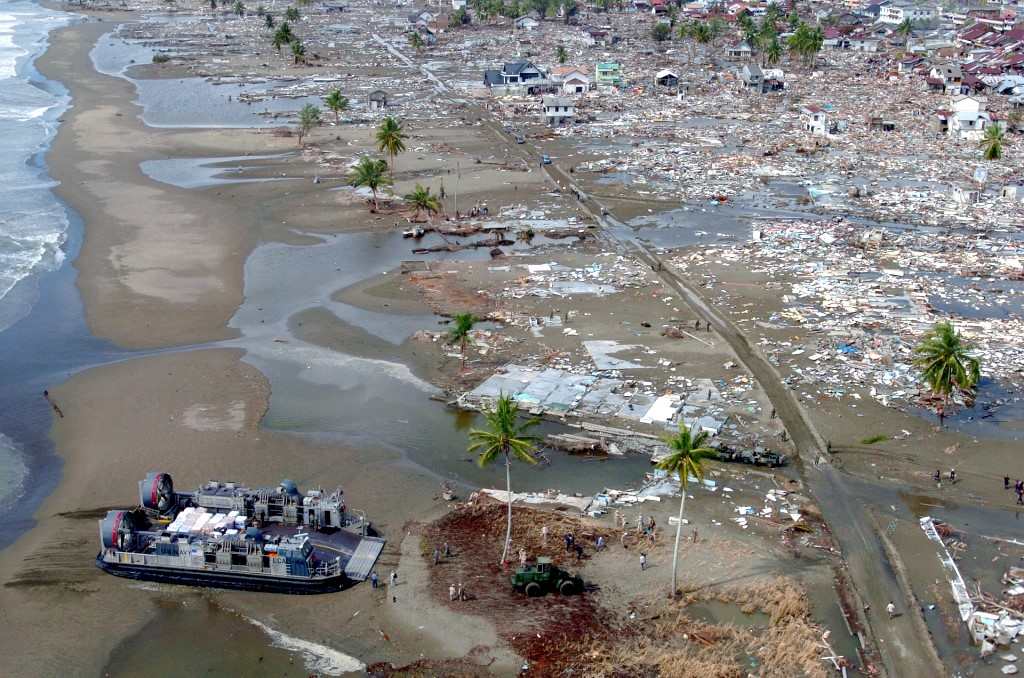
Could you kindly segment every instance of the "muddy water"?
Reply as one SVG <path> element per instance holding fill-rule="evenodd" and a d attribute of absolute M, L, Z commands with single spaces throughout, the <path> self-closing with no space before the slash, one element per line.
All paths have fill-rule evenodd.
<path fill-rule="evenodd" d="M 317 675 L 366 675 L 361 671 L 351 671 L 359 662 L 323 646 L 282 635 L 271 627 L 253 621 L 217 606 L 198 595 L 189 595 L 180 600 L 166 600 L 159 604 L 161 613 L 137 635 L 123 642 L 111 655 L 104 676 L 112 678 L 128 678 L 141 675 L 174 677 L 215 676 L 245 676 L 255 678 L 281 678 Z M 172 639 L 188 640 L 188 652 L 177 643 L 167 641 Z"/>
<path fill-rule="evenodd" d="M 245 302 L 230 323 L 243 334 L 234 344 L 247 349 L 246 359 L 269 378 L 273 395 L 263 424 L 274 429 L 315 434 L 355 444 L 399 452 L 407 464 L 440 478 L 473 487 L 503 485 L 503 473 L 500 468 L 478 469 L 467 452 L 468 429 L 478 424 L 472 415 L 461 415 L 430 399 L 439 390 L 415 376 L 408 366 L 388 360 L 362 358 L 360 349 L 347 353 L 305 342 L 290 319 L 310 309 L 325 310 L 343 323 L 357 328 L 384 344 L 398 345 L 419 329 L 436 329 L 438 318 L 431 314 L 398 315 L 365 310 L 333 299 L 334 292 L 393 269 L 409 257 L 410 242 L 394 231 L 336 235 L 309 246 L 270 244 L 258 248 L 247 261 Z M 637 486 L 650 466 L 646 459 L 633 457 L 586 461 L 561 454 L 548 454 L 549 463 L 526 469 L 517 474 L 517 489 L 527 491 L 549 489 L 589 494 L 607 487 Z M 451 260 L 485 260 L 490 257 L 484 249 L 415 256 L 439 264 Z M 559 431 L 556 424 L 545 424 L 538 433 Z M 422 244 L 434 244 L 428 236 Z"/>

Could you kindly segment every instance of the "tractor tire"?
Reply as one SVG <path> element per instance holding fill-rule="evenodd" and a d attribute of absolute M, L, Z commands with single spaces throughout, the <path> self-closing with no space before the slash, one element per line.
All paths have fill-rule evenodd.
<path fill-rule="evenodd" d="M 538 597 L 542 595 L 543 591 L 539 584 L 535 582 L 531 582 L 526 585 L 525 590 L 526 595 L 530 597 Z"/>
<path fill-rule="evenodd" d="M 564 596 L 569 596 L 578 593 L 577 587 L 574 581 L 570 580 L 565 580 L 560 583 L 558 590 L 560 594 Z"/>

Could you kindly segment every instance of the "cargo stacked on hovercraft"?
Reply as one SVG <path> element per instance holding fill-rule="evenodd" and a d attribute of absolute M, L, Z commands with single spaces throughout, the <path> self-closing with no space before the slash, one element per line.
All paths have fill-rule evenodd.
<path fill-rule="evenodd" d="M 231 482 L 210 482 L 193 492 L 175 493 L 170 474 L 150 473 L 139 485 L 139 509 L 111 511 L 99 523 L 101 547 L 96 564 L 112 575 L 190 585 L 295 593 L 316 593 L 334 591 L 367 578 L 383 547 L 384 540 L 367 535 L 371 528 L 364 518 L 350 516 L 340 488 L 327 493 L 320 488 L 301 494 L 293 481 L 285 480 L 275 487 L 250 488 Z"/>

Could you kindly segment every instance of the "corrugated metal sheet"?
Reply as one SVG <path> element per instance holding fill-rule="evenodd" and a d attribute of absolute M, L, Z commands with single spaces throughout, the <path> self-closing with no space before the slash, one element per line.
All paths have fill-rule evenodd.
<path fill-rule="evenodd" d="M 345 567 L 345 573 L 348 578 L 354 581 L 363 581 L 367 579 L 383 548 L 385 541 L 381 539 L 370 537 L 363 537 L 352 556 Z"/>

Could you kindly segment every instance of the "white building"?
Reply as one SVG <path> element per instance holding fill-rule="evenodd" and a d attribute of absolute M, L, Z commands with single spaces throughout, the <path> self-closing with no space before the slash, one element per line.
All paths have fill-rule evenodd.
<path fill-rule="evenodd" d="M 453 10 L 457 11 L 461 9 L 466 9 L 467 5 L 467 0 L 451 0 L 451 3 Z"/>
<path fill-rule="evenodd" d="M 825 111 L 816 105 L 809 105 L 801 109 L 800 121 L 805 131 L 809 132 L 814 135 L 827 136 L 829 129 L 829 122 L 828 117 Z"/>
<path fill-rule="evenodd" d="M 912 22 L 928 22 L 938 18 L 938 12 L 935 6 L 911 4 L 904 2 L 881 6 L 879 16 L 879 22 L 895 25 L 899 25 L 908 19 Z"/>
<path fill-rule="evenodd" d="M 552 126 L 558 126 L 575 117 L 575 109 L 573 100 L 566 97 L 556 96 L 545 96 L 542 101 L 545 119 L 548 124 Z"/>
<path fill-rule="evenodd" d="M 551 80 L 558 83 L 563 94 L 568 95 L 577 95 L 586 93 L 590 89 L 591 78 L 581 70 L 575 67 L 567 66 L 554 68 L 551 73 Z"/>
<path fill-rule="evenodd" d="M 980 138 L 986 127 L 992 123 L 992 117 L 985 108 L 985 100 L 979 97 L 964 95 L 953 96 L 951 113 L 948 123 L 948 132 L 950 136 L 962 139 Z"/>

